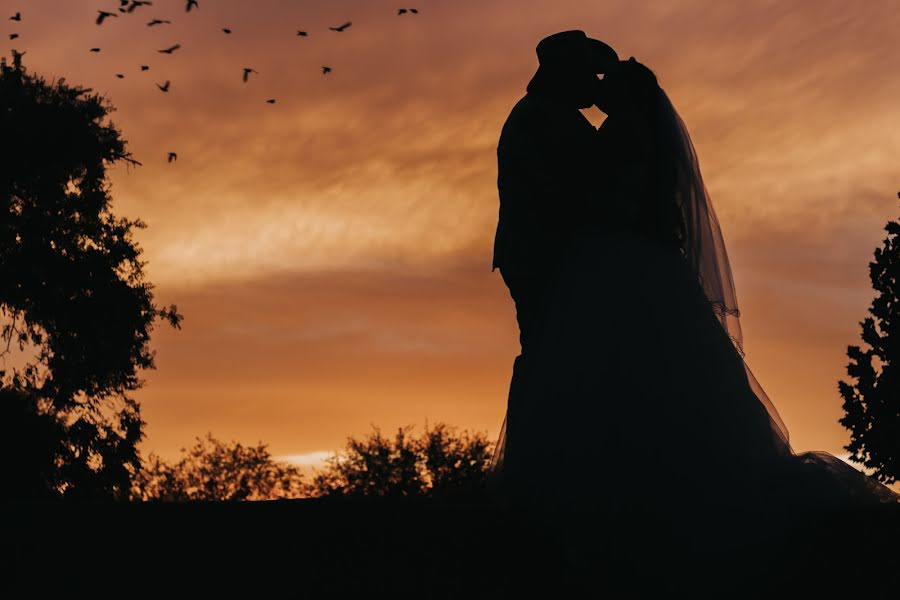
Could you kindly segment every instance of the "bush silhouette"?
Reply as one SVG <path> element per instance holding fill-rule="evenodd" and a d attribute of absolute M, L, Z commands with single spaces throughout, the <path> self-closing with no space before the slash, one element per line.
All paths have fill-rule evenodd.
<path fill-rule="evenodd" d="M 132 491 L 132 498 L 136 500 L 185 501 L 198 500 L 212 501 L 263 500 L 301 497 L 304 493 L 302 475 L 296 467 L 273 460 L 265 444 L 245 446 L 235 442 L 224 443 L 208 433 L 205 439 L 197 438 L 195 445 L 188 449 L 182 449 L 182 458 L 174 464 L 167 463 L 152 454 L 136 478 Z"/>
<path fill-rule="evenodd" d="M 144 435 L 139 406 L 127 393 L 142 386 L 138 371 L 155 367 L 153 353 L 148 346 L 154 322 L 160 317 L 177 328 L 182 318 L 174 305 L 161 309 L 154 304 L 151 284 L 144 280 L 140 248 L 131 237 L 145 223 L 116 217 L 111 211 L 106 167 L 115 163 L 136 164 L 118 130 L 107 118 L 114 108 L 90 90 L 47 81 L 26 71 L 17 55 L 13 66 L 0 65 L 0 135 L 5 149 L 0 174 L 0 321 L 2 325 L 0 379 L 2 466 L 8 489 L 22 498 L 126 498 L 140 461 L 136 445 Z"/>
<path fill-rule="evenodd" d="M 851 432 L 851 442 L 844 448 L 851 453 L 850 460 L 872 469 L 875 478 L 888 485 L 900 480 L 900 277 L 900 221 L 888 221 L 884 229 L 889 233 L 882 246 L 874 250 L 874 260 L 869 265 L 872 286 L 877 293 L 868 310 L 871 316 L 860 322 L 862 340 L 868 347 L 864 350 L 855 345 L 848 346 L 849 363 L 846 371 L 853 382 L 839 381 L 839 387 L 846 415 L 839 422 Z"/>
<path fill-rule="evenodd" d="M 364 440 L 349 437 L 344 451 L 330 458 L 326 469 L 316 474 L 309 488 L 310 495 L 323 497 L 342 496 L 422 497 L 450 499 L 482 499 L 485 489 L 487 471 L 492 453 L 492 445 L 482 433 L 457 432 L 455 427 L 439 423 L 429 430 L 427 422 L 422 436 L 418 438 L 409 437 L 408 432 L 413 426 L 399 427 L 393 441 L 384 437 L 378 428 Z"/>

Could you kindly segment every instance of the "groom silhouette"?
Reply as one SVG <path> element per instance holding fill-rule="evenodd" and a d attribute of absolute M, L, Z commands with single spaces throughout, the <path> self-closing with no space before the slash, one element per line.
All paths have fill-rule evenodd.
<path fill-rule="evenodd" d="M 596 193 L 601 176 L 597 170 L 606 162 L 599 132 L 579 110 L 593 105 L 597 96 L 598 73 L 605 73 L 619 62 L 616 52 L 603 42 L 590 38 L 581 30 L 568 30 L 541 39 L 536 48 L 539 66 L 526 88 L 526 93 L 514 106 L 503 126 L 497 148 L 498 166 L 499 218 L 495 236 L 492 271 L 498 268 L 516 306 L 522 356 L 528 357 L 541 336 L 540 326 L 548 292 L 561 260 L 565 257 L 567 243 L 579 225 L 588 222 L 592 208 L 597 206 Z"/>

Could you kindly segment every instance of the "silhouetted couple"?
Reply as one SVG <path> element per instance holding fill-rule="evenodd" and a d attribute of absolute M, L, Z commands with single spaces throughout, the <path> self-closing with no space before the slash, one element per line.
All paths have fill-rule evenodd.
<path fill-rule="evenodd" d="M 682 544 L 710 548 L 766 527 L 766 518 L 711 521 L 716 508 L 728 506 L 728 514 L 760 515 L 788 506 L 815 508 L 898 501 L 900 496 L 826 452 L 793 453 L 787 429 L 744 361 L 737 301 L 724 241 L 687 130 L 651 70 L 632 58 L 620 61 L 613 48 L 578 31 L 564 31 L 541 40 L 537 47 L 539 67 L 503 126 L 498 147 L 499 215 L 492 266 L 499 269 L 515 303 L 522 352 L 515 358 L 507 411 L 491 467 L 491 488 L 500 502 L 547 509 L 546 515 L 603 545 L 602 528 L 622 518 L 656 519 Z M 595 105 L 608 116 L 597 129 L 578 110 Z M 755 531 L 738 533 L 736 527 L 752 525 Z"/>

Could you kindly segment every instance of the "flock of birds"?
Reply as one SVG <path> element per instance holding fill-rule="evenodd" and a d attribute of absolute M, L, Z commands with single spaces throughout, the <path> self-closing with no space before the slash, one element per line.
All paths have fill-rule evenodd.
<path fill-rule="evenodd" d="M 121 14 L 130 15 L 140 8 L 151 6 L 155 3 L 151 0 L 119 0 L 118 12 L 99 10 L 94 23 L 99 26 L 111 18 L 118 18 Z M 171 24 L 172 20 L 153 18 L 147 22 L 147 27 L 154 27 Z M 242 67 L 242 81 L 247 84 L 251 74 L 259 74 L 253 67 Z M 168 47 L 156 50 L 162 54 L 171 55 L 181 48 L 181 44 L 177 43 Z M 337 26 L 329 26 L 329 30 L 340 33 L 351 27 L 353 21 L 347 21 Z M 185 0 L 185 12 L 189 13 L 199 8 L 199 0 Z M 14 65 L 21 65 L 21 58 L 25 53 L 12 48 L 12 54 Z M 169 92 L 171 85 L 171 81 L 167 80 L 162 83 L 156 83 L 156 87 L 163 93 Z M 418 8 L 399 8 L 396 15 L 418 14 Z M 177 161 L 177 153 L 169 151 L 167 155 L 167 162 L 171 163 Z M 22 21 L 22 12 L 17 12 L 8 19 L 17 23 Z M 324 64 L 321 68 L 323 76 L 329 74 L 333 68 Z M 300 37 L 308 37 L 310 32 L 303 30 L 297 30 L 296 35 Z M 221 31 L 226 35 L 232 34 L 232 28 L 222 26 Z M 100 47 L 91 47 L 88 52 L 95 53 L 102 52 Z M 10 33 L 8 39 L 13 40 L 20 38 L 18 33 Z M 276 98 L 269 98 L 264 101 L 268 104 L 276 104 Z M 150 70 L 150 65 L 140 65 L 141 72 Z M 119 79 L 125 79 L 125 74 L 116 72 L 115 77 Z"/>

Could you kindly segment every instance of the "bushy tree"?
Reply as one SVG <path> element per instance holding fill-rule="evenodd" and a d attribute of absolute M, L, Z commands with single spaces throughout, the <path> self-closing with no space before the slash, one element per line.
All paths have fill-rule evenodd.
<path fill-rule="evenodd" d="M 305 491 L 302 475 L 296 467 L 273 460 L 265 444 L 245 446 L 235 442 L 221 442 L 208 433 L 205 439 L 197 438 L 195 445 L 188 449 L 182 449 L 182 458 L 172 465 L 152 454 L 136 478 L 132 490 L 132 498 L 136 500 L 186 501 L 199 500 L 213 501 L 264 500 L 302 497 Z"/>
<path fill-rule="evenodd" d="M 420 438 L 409 437 L 408 432 L 413 426 L 399 427 L 393 440 L 384 437 L 378 427 L 365 439 L 349 437 L 344 451 L 330 458 L 326 469 L 315 474 L 309 493 L 315 496 L 382 496 L 386 497 L 411 496 L 439 498 L 478 499 L 484 494 L 487 472 L 492 453 L 492 446 L 483 433 L 457 432 L 456 428 L 440 422 L 429 430 L 427 422 Z"/>
<path fill-rule="evenodd" d="M 870 316 L 861 321 L 861 339 L 868 346 L 864 350 L 855 345 L 848 346 L 849 363 L 846 370 L 852 382 L 839 381 L 839 390 L 843 398 L 844 417 L 839 422 L 851 432 L 851 442 L 844 448 L 851 453 L 850 460 L 872 469 L 875 477 L 884 484 L 892 484 L 900 479 L 900 273 L 900 224 L 897 220 L 888 222 L 884 229 L 889 233 L 882 246 L 875 249 L 873 262 L 868 263 L 872 286 L 877 293 L 868 310 Z"/>
<path fill-rule="evenodd" d="M 136 165 L 116 127 L 107 119 L 113 108 L 92 90 L 47 81 L 26 71 L 17 53 L 13 66 L 0 65 L 0 137 L 4 149 L 0 169 L 0 352 L 0 412 L 1 466 L 6 484 L 15 497 L 126 498 L 140 460 L 136 445 L 143 436 L 139 405 L 127 394 L 141 387 L 140 370 L 154 368 L 154 352 L 149 348 L 150 334 L 158 318 L 177 328 L 182 318 L 174 305 L 161 308 L 155 304 L 151 284 L 144 280 L 142 250 L 133 239 L 134 229 L 146 227 L 142 221 L 119 218 L 111 212 L 107 167 L 117 163 Z"/>

